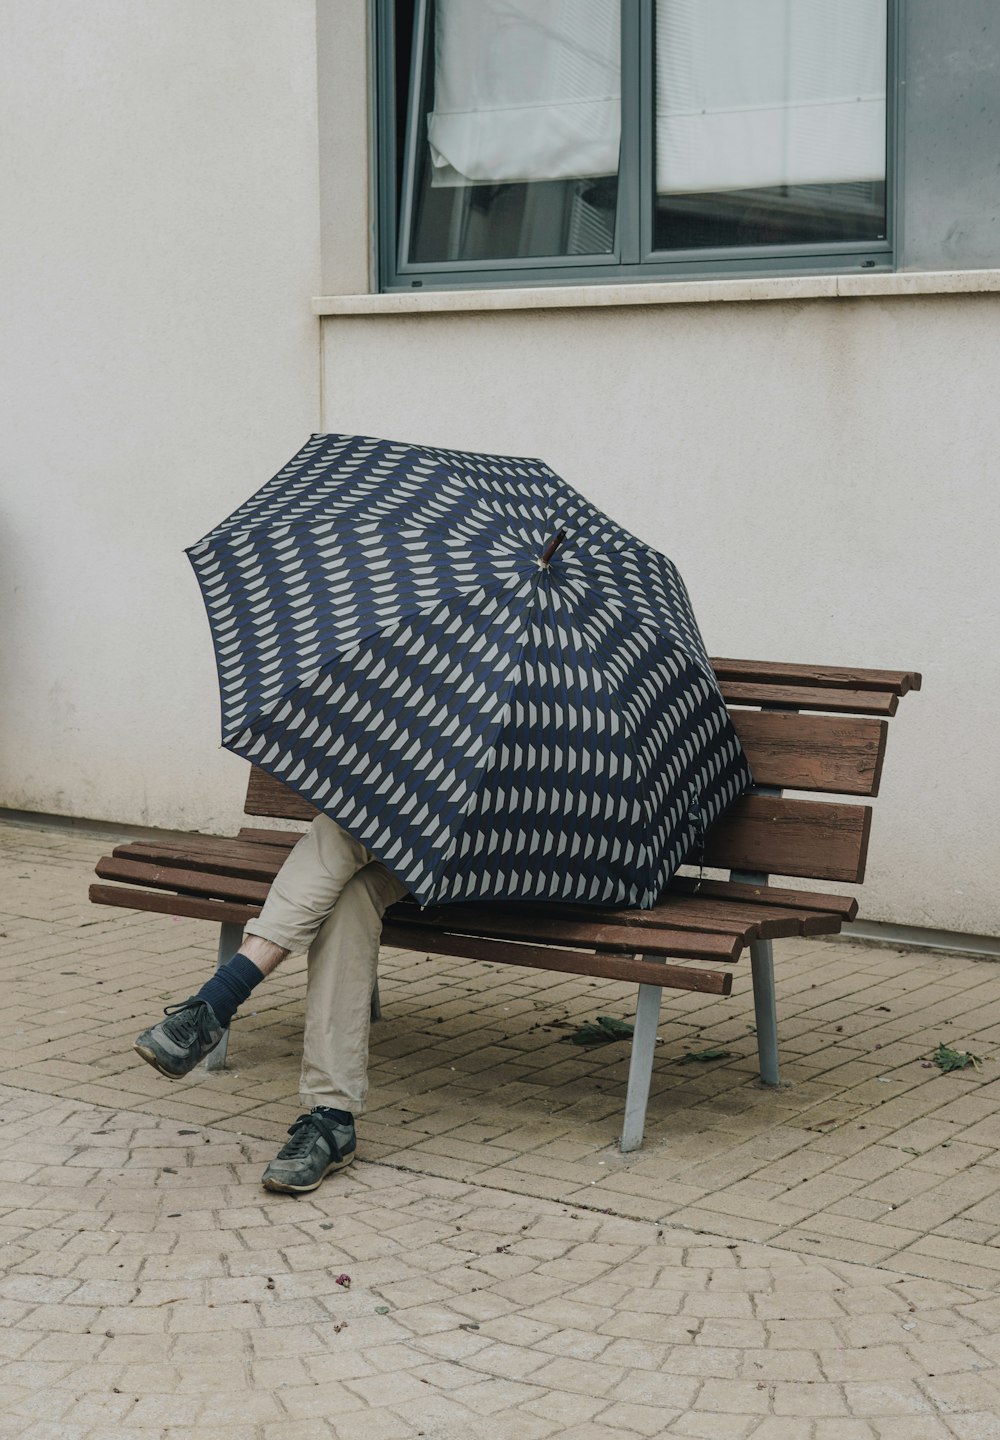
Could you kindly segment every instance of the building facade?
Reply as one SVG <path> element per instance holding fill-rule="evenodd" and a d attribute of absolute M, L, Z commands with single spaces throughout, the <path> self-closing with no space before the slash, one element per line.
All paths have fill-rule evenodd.
<path fill-rule="evenodd" d="M 371 0 L 13 0 L 6 21 L 2 238 L 6 284 L 0 354 L 8 410 L 3 468 L 0 805 L 9 810 L 178 829 L 228 830 L 239 821 L 245 765 L 219 749 L 217 695 L 208 631 L 183 549 L 269 477 L 313 430 L 353 431 L 432 444 L 539 455 L 619 521 L 668 553 L 683 573 L 712 654 L 923 670 L 925 686 L 894 718 L 862 905 L 870 921 L 983 937 L 1000 936 L 997 714 L 996 466 L 1000 432 L 1000 9 L 989 1 L 760 0 L 757 38 L 733 33 L 726 0 L 695 7 L 665 0 L 523 0 L 489 68 L 491 91 L 471 84 L 496 6 Z M 561 142 L 547 149 L 518 114 L 540 105 Z M 833 10 L 852 19 L 849 34 L 824 29 Z M 524 34 L 543 20 L 545 41 L 525 50 Z M 533 55 L 527 79 L 510 57 Z"/>

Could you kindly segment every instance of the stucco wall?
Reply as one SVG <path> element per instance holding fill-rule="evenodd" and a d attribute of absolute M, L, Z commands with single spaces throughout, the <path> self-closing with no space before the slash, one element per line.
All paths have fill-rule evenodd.
<path fill-rule="evenodd" d="M 318 421 L 318 334 L 307 300 L 319 285 L 315 14 L 310 0 L 7 0 L 0 60 L 0 254 L 4 273 L 0 349 L 3 443 L 0 453 L 0 652 L 0 806 L 177 827 L 226 825 L 234 818 L 245 766 L 218 750 L 217 700 L 210 643 L 196 584 L 182 551 L 285 460 Z"/>
<path fill-rule="evenodd" d="M 245 765 L 219 750 L 214 666 L 200 599 L 182 550 L 274 471 L 317 426 L 543 455 L 595 500 L 674 557 L 687 578 L 711 649 L 754 656 L 923 668 L 927 684 L 894 718 L 863 906 L 872 919 L 999 934 L 997 768 L 992 734 L 998 701 L 994 566 L 1000 298 L 991 296 L 336 319 L 323 322 L 324 407 L 320 405 L 320 334 L 307 300 L 321 289 L 319 235 L 329 242 L 325 288 L 365 289 L 367 273 L 365 34 L 362 0 L 319 0 L 322 86 L 316 90 L 316 5 L 301 0 L 8 0 L 0 61 L 0 248 L 5 276 L 0 329 L 0 391 L 5 409 L 0 471 L 0 807 L 180 828 L 227 829 L 238 821 Z"/>
<path fill-rule="evenodd" d="M 325 427 L 453 446 L 541 455 L 615 518 L 671 555 L 687 581 L 710 650 L 715 654 L 923 670 L 925 691 L 905 699 L 893 720 L 863 899 L 867 918 L 978 933 L 1000 934 L 998 774 L 994 734 L 1000 687 L 994 656 L 999 612 L 993 578 L 1000 506 L 993 477 L 1000 440 L 996 387 L 1000 366 L 1000 296 L 648 307 L 629 309 L 334 318 L 324 321 Z"/>

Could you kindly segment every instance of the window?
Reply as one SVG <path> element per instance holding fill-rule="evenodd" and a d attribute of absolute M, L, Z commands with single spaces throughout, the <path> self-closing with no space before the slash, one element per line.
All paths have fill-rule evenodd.
<path fill-rule="evenodd" d="M 894 0 L 377 0 L 380 238 L 382 288 L 539 284 L 664 278 L 673 275 L 830 271 L 891 266 L 888 156 L 892 129 L 888 103 Z"/>

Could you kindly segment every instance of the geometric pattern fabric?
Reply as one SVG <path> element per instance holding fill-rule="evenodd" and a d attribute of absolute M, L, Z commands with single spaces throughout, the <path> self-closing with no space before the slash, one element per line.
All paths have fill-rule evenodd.
<path fill-rule="evenodd" d="M 539 460 L 460 452 L 355 436 L 316 434 L 273 479 L 188 552 L 207 607 L 218 664 L 224 746 L 265 769 L 331 816 L 395 873 L 420 903 L 499 898 L 649 906 L 727 806 L 751 785 L 750 773 L 706 655 L 684 584 L 672 563 L 610 520 Z M 560 531 L 565 537 L 546 566 L 541 556 Z"/>

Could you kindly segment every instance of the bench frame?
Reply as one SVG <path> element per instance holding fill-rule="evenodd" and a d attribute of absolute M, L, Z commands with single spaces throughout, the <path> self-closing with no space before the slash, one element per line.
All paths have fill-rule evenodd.
<path fill-rule="evenodd" d="M 392 907 L 384 917 L 383 945 L 639 982 L 620 1149 L 631 1152 L 642 1144 L 663 988 L 692 989 L 722 995 L 731 993 L 732 972 L 701 969 L 705 960 L 730 965 L 750 949 L 760 1078 L 764 1086 L 780 1085 L 773 940 L 792 935 L 834 934 L 858 912 L 854 897 L 770 887 L 770 874 L 861 884 L 864 878 L 872 807 L 842 801 L 789 798 L 784 791 L 873 798 L 879 791 L 888 722 L 904 693 L 921 688 L 919 673 L 717 660 L 711 661 L 758 784 L 710 831 L 705 848 L 705 866 L 730 872 L 728 882 L 677 877 L 652 911 L 605 910 L 571 905 L 465 904 L 421 909 L 408 899 Z M 93 902 L 215 921 L 220 924 L 217 963 L 222 967 L 241 946 L 245 921 L 259 913 L 271 881 L 298 833 L 245 827 L 235 838 L 192 835 L 188 844 L 145 842 L 120 845 L 96 867 L 102 882 L 89 890 Z M 252 768 L 245 807 L 247 815 L 308 821 L 316 810 L 273 777 Z M 205 1062 L 210 1072 L 226 1066 L 229 1030 Z M 372 998 L 372 1019 L 381 1016 L 377 983 Z"/>

